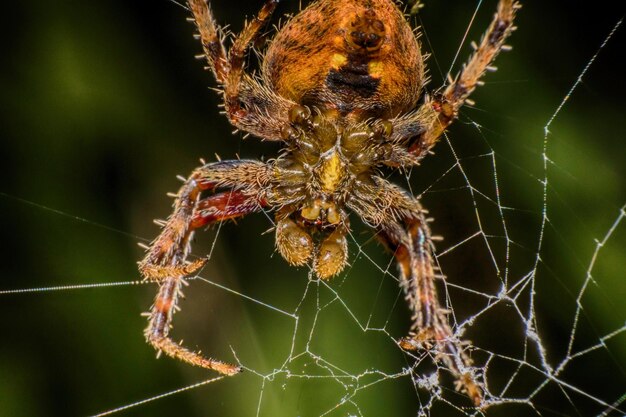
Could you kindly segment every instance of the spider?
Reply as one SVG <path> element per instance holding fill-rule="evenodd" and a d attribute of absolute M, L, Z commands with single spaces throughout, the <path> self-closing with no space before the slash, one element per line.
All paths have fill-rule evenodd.
<path fill-rule="evenodd" d="M 230 376 L 242 371 L 240 367 L 202 356 L 173 341 L 168 334 L 184 280 L 204 265 L 207 260 L 186 261 L 194 229 L 264 210 L 274 212 L 276 250 L 293 266 L 309 265 L 317 278 L 326 280 L 341 272 L 348 260 L 349 211 L 363 220 L 394 255 L 400 271 L 400 283 L 413 318 L 409 334 L 397 342 L 402 349 L 430 353 L 455 376 L 457 389 L 467 394 L 477 406 L 482 402 L 482 389 L 467 352 L 467 345 L 454 334 L 436 292 L 436 281 L 440 276 L 433 257 L 434 246 L 426 214 L 418 199 L 381 176 L 381 168 L 406 169 L 420 164 L 458 113 L 498 53 L 507 48 L 503 43 L 514 29 L 513 22 L 519 4 L 513 0 L 500 0 L 491 24 L 460 73 L 431 95 L 424 93 L 425 67 L 417 36 L 393 0 L 317 0 L 301 11 L 279 29 L 262 56 L 260 77 L 246 72 L 244 60 L 270 20 L 279 0 L 266 0 L 257 16 L 247 23 L 228 51 L 224 45 L 224 31 L 216 23 L 205 0 L 188 0 L 208 67 L 219 84 L 228 121 L 239 130 L 265 140 L 281 141 L 284 147 L 277 158 L 268 161 L 236 160 L 211 162 L 194 170 L 175 196 L 174 210 L 138 265 L 143 278 L 160 284 L 145 333 L 147 341 L 157 350 L 182 361 Z"/>

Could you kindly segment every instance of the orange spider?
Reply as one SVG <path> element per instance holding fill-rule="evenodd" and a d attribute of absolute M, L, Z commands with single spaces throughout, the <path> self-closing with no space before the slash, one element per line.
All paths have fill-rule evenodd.
<path fill-rule="evenodd" d="M 245 26 L 228 51 L 224 48 L 223 33 L 204 0 L 188 0 L 209 67 L 220 86 L 228 119 L 236 128 L 265 140 L 280 141 L 285 145 L 277 158 L 267 162 L 239 160 L 210 163 L 195 169 L 177 194 L 173 212 L 138 266 L 144 278 L 161 284 L 144 336 L 156 349 L 188 363 L 233 376 L 241 368 L 205 357 L 174 342 L 168 335 L 183 280 L 200 268 L 206 260 L 186 261 L 194 229 L 263 210 L 273 211 L 276 219 L 276 249 L 290 265 L 310 264 L 316 276 L 326 280 L 341 272 L 347 263 L 348 212 L 354 213 L 374 229 L 380 240 L 394 253 L 413 323 L 408 336 L 398 342 L 404 350 L 426 350 L 443 363 L 456 378 L 458 389 L 468 394 L 477 406 L 482 402 L 482 391 L 465 350 L 467 345 L 453 335 L 445 310 L 440 305 L 435 286 L 437 270 L 433 260 L 433 245 L 425 214 L 418 199 L 378 175 L 381 167 L 398 169 L 416 166 L 455 118 L 512 31 L 515 13 L 519 6 L 514 0 L 500 0 L 494 19 L 460 74 L 430 96 L 423 93 L 424 64 L 417 37 L 393 0 L 317 0 L 283 25 L 269 44 L 262 61 L 260 78 L 244 72 L 244 58 L 269 20 L 279 0 L 266 0 L 258 15 Z"/>

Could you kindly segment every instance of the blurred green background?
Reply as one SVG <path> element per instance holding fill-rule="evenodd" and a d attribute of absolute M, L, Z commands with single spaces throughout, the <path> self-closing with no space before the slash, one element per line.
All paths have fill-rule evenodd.
<path fill-rule="evenodd" d="M 158 232 L 151 219 L 168 216 L 171 202 L 164 194 L 180 186 L 174 175 L 190 173 L 200 158 L 273 157 L 279 147 L 236 135 L 218 111 L 212 78 L 193 57 L 200 49 L 184 9 L 169 1 L 33 1 L 4 4 L 0 25 L 4 48 L 0 73 L 2 178 L 0 182 L 0 224 L 3 240 L 0 256 L 0 290 L 137 281 L 136 261 L 143 255 L 136 242 L 153 238 Z M 260 302 L 256 302 L 195 279 L 175 320 L 174 337 L 226 361 L 238 359 L 252 371 L 128 410 L 119 415 L 248 416 L 378 416 L 413 416 L 429 400 L 425 390 L 415 388 L 408 376 L 381 378 L 380 372 L 393 376 L 414 363 L 392 343 L 409 328 L 408 314 L 389 271 L 395 271 L 390 258 L 356 220 L 350 269 L 327 286 L 308 282 L 307 270 L 290 268 L 274 252 L 270 221 L 262 213 L 230 225 L 198 235 L 193 253 L 203 256 L 216 240 L 211 262 L 201 276 Z M 438 247 L 442 252 L 478 232 L 476 211 L 485 233 L 440 256 L 459 322 L 483 308 L 486 300 L 458 287 L 496 295 L 504 279 L 515 282 L 534 269 L 542 217 L 544 128 L 587 63 L 624 12 L 623 2 L 560 1 L 524 3 L 512 38 L 513 52 L 498 57 L 499 71 L 486 77 L 486 86 L 475 92 L 476 108 L 466 108 L 435 155 L 412 173 L 409 185 L 401 176 L 397 180 L 417 193 L 436 219 L 432 230 L 446 238 Z M 0 295 L 0 416 L 67 416 L 95 414 L 211 378 L 207 373 L 166 358 L 158 360 L 143 340 L 144 319 L 139 315 L 149 307 L 157 287 L 121 285 L 116 287 Z M 547 220 L 535 287 L 524 286 L 517 303 L 526 315 L 530 290 L 535 291 L 538 329 L 552 365 L 559 364 L 566 352 L 578 295 L 597 245 L 615 222 L 626 199 L 624 44 L 626 29 L 621 26 L 549 128 Z M 600 337 L 624 326 L 626 222 L 622 221 L 598 254 L 591 283 L 580 302 L 584 309 L 573 348 L 575 352 L 600 342 Z M 477 1 L 428 1 L 416 20 L 424 26 L 423 48 L 433 54 L 428 61 L 433 88 L 440 84 L 454 58 Z M 600 349 L 573 361 L 559 378 L 610 404 L 626 393 L 626 337 L 620 333 Z M 525 353 L 522 323 L 509 304 L 482 315 L 466 336 L 483 349 L 540 364 L 532 343 Z M 530 405 L 493 407 L 488 416 L 589 416 L 607 409 L 594 400 L 549 383 Z M 236 31 L 260 6 L 260 1 L 222 2 L 212 4 L 218 20 Z M 546 377 L 523 369 L 506 394 L 524 398 Z M 494 392 L 502 389 L 516 369 L 513 363 L 494 358 L 488 373 Z M 469 37 L 476 40 L 490 19 L 496 1 L 483 3 Z M 431 416 L 461 416 L 460 410 L 440 402 L 431 408 Z M 444 396 L 460 406 L 469 405 L 452 392 L 453 382 L 444 377 Z M 278 15 L 297 10 L 296 0 L 279 5 Z M 467 41 L 459 52 L 456 69 L 471 51 Z M 496 171 L 501 205 L 494 204 Z M 484 351 L 474 352 L 478 364 L 488 359 Z M 264 379 L 274 368 L 285 371 Z"/>

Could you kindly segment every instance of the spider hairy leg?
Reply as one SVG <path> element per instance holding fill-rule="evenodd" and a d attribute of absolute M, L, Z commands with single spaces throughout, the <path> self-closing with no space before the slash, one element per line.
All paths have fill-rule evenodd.
<path fill-rule="evenodd" d="M 262 198 L 257 198 L 257 196 L 250 196 L 240 190 L 226 192 L 217 194 L 204 198 L 198 202 L 191 224 L 192 228 L 197 228 L 214 223 L 236 218 L 258 211 L 260 207 L 266 206 L 266 201 Z"/>
<path fill-rule="evenodd" d="M 440 305 L 435 285 L 435 281 L 438 277 L 432 254 L 433 246 L 429 228 L 422 212 L 415 218 L 405 218 L 403 224 L 391 223 L 382 225 L 379 237 L 388 248 L 393 251 L 401 274 L 401 285 L 405 293 L 405 298 L 412 313 L 412 324 L 409 335 L 399 341 L 400 347 L 408 351 L 425 351 L 434 355 L 436 359 L 443 363 L 457 380 L 457 390 L 467 393 L 477 407 L 482 401 L 482 390 L 475 379 L 471 361 L 465 353 L 464 342 L 458 339 L 452 332 L 447 315 L 448 311 Z"/>
<path fill-rule="evenodd" d="M 242 370 L 240 367 L 202 356 L 200 353 L 194 352 L 173 341 L 168 335 L 174 311 L 178 298 L 181 294 L 181 286 L 184 282 L 181 277 L 173 276 L 165 279 L 161 286 L 151 311 L 149 324 L 144 333 L 147 341 L 156 349 L 160 352 L 163 352 L 169 356 L 193 365 L 198 366 L 216 371 L 224 375 L 230 376 L 238 373 Z"/>
<path fill-rule="evenodd" d="M 230 114 L 236 114 L 241 111 L 239 102 L 240 90 L 243 74 L 244 59 L 247 51 L 254 43 L 256 39 L 260 36 L 260 32 L 268 22 L 279 1 L 277 0 L 265 0 L 265 2 L 257 15 L 251 21 L 247 22 L 242 32 L 238 35 L 228 53 L 228 60 L 229 68 L 228 81 L 225 85 L 224 92 L 224 100 Z"/>
<path fill-rule="evenodd" d="M 515 12 L 520 6 L 513 0 L 501 0 L 493 20 L 488 28 L 475 52 L 464 66 L 461 72 L 452 83 L 448 85 L 440 96 L 435 98 L 432 104 L 433 109 L 439 113 L 438 120 L 442 130 L 446 128 L 457 116 L 459 108 L 466 102 L 468 97 L 474 90 L 482 77 L 501 50 L 505 40 L 513 30 L 513 23 Z M 440 137 L 441 133 L 436 129 L 430 133 L 431 137 L 435 135 Z M 426 136 L 426 143 L 432 141 Z"/>
<path fill-rule="evenodd" d="M 160 281 L 162 274 L 158 272 L 161 267 L 168 271 L 165 275 L 170 275 L 170 271 L 178 271 L 180 275 L 185 275 L 196 270 L 202 265 L 200 260 L 187 265 L 184 261 L 171 265 L 178 249 L 188 245 L 194 228 L 203 224 L 193 225 L 194 216 L 198 217 L 195 222 L 199 222 L 203 212 L 195 213 L 201 192 L 221 187 L 238 187 L 242 189 L 220 197 L 220 194 L 209 197 L 200 204 L 200 209 L 205 208 L 204 214 L 208 216 L 206 205 L 214 204 L 213 211 L 222 210 L 224 218 L 216 217 L 215 222 L 234 216 L 236 211 L 252 205 L 250 198 L 244 199 L 244 195 L 251 196 L 256 194 L 259 198 L 259 204 L 263 203 L 260 187 L 268 182 L 271 175 L 268 168 L 263 163 L 252 161 L 224 161 L 206 165 L 195 170 L 180 189 L 175 200 L 173 213 L 167 221 L 161 233 L 152 243 L 145 257 L 138 265 L 145 280 Z M 203 223 L 208 223 L 208 217 Z M 236 202 L 241 203 L 239 208 Z"/>
<path fill-rule="evenodd" d="M 435 144 L 446 129 L 458 116 L 459 109 L 469 101 L 469 97 L 476 87 L 483 84 L 481 79 L 487 71 L 496 70 L 491 65 L 500 51 L 504 50 L 504 42 L 516 28 L 513 24 L 516 13 L 521 6 L 516 0 L 500 0 L 494 17 L 478 45 L 473 45 L 475 50 L 458 75 L 432 95 L 427 97 L 423 105 L 417 110 L 407 116 L 400 117 L 396 122 L 395 127 L 394 140 L 398 141 L 409 140 L 408 151 L 421 158 L 426 155 Z"/>
<path fill-rule="evenodd" d="M 211 369 L 225 375 L 234 375 L 240 371 L 239 367 L 205 357 L 178 344 L 169 337 L 173 315 L 177 308 L 178 299 L 181 295 L 181 286 L 185 283 L 184 278 L 194 272 L 204 264 L 205 260 L 188 263 L 186 259 L 190 249 L 190 242 L 194 231 L 197 227 L 238 217 L 257 211 L 264 205 L 263 191 L 260 187 L 267 179 L 267 167 L 260 162 L 244 161 L 225 161 L 206 165 L 195 170 L 178 192 L 174 205 L 174 211 L 166 223 L 161 233 L 149 248 L 145 257 L 139 264 L 139 269 L 145 280 L 159 281 L 160 287 L 149 315 L 149 324 L 144 333 L 147 340 L 158 351 L 193 365 Z M 229 192 L 220 193 L 201 199 L 201 192 L 219 187 L 240 187 Z"/>
<path fill-rule="evenodd" d="M 192 12 L 194 21 L 199 32 L 198 37 L 200 38 L 203 49 L 205 59 L 207 60 L 208 67 L 212 72 L 218 82 L 223 83 L 227 77 L 228 71 L 228 66 L 225 49 L 221 37 L 221 30 L 215 21 L 206 1 L 202 0 L 187 1 Z"/>
<path fill-rule="evenodd" d="M 256 17 L 245 25 L 244 29 L 237 38 L 227 54 L 220 35 L 220 27 L 216 24 L 215 20 L 206 0 L 188 0 L 188 4 L 193 16 L 193 20 L 196 24 L 206 60 L 217 81 L 228 86 L 230 91 L 226 96 L 236 98 L 243 73 L 243 65 L 246 52 L 258 37 L 260 30 L 267 24 L 279 0 L 267 0 Z"/>
<path fill-rule="evenodd" d="M 258 15 L 246 25 L 243 31 L 235 40 L 228 52 L 224 46 L 221 35 L 221 29 L 216 23 L 210 8 L 205 0 L 187 0 L 202 46 L 208 69 L 214 74 L 224 96 L 224 105 L 226 114 L 229 120 L 236 128 L 266 140 L 281 141 L 281 131 L 287 123 L 287 111 L 295 104 L 267 88 L 256 79 L 244 72 L 244 59 L 251 46 L 260 35 L 260 32 L 267 23 L 278 2 L 277 0 L 267 0 Z"/>
<path fill-rule="evenodd" d="M 404 292 L 408 306 L 412 313 L 409 335 L 399 340 L 398 344 L 403 350 L 426 352 L 442 363 L 456 379 L 458 390 L 466 393 L 477 406 L 482 402 L 482 389 L 476 379 L 475 372 L 470 360 L 465 353 L 467 343 L 458 339 L 453 333 L 449 324 L 448 311 L 440 305 L 435 282 L 442 278 L 434 261 L 434 248 L 426 214 L 418 199 L 410 195 L 395 185 L 379 177 L 372 177 L 373 184 L 355 190 L 355 195 L 360 198 L 350 201 L 350 208 L 377 230 L 377 237 L 394 254 L 400 274 L 400 284 Z"/>

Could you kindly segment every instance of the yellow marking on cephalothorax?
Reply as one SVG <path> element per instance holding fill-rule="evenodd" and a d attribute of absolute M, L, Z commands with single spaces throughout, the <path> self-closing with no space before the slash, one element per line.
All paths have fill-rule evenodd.
<path fill-rule="evenodd" d="M 334 192 L 343 177 L 345 168 L 337 152 L 333 152 L 331 156 L 325 159 L 321 167 L 320 174 L 320 180 L 322 188 L 327 192 Z"/>
<path fill-rule="evenodd" d="M 347 61 L 347 57 L 344 55 L 338 53 L 334 53 L 331 59 L 331 67 L 336 70 L 340 69 Z"/>
<path fill-rule="evenodd" d="M 376 78 L 381 78 L 383 73 L 383 63 L 380 61 L 372 61 L 368 63 L 368 73 L 371 77 Z"/>

